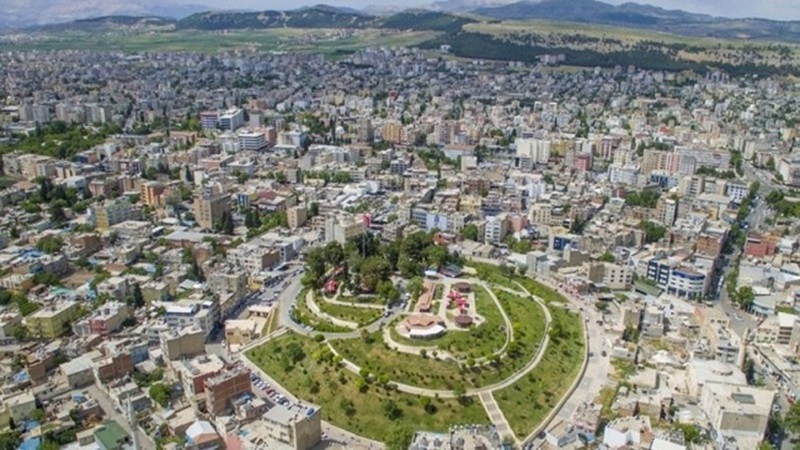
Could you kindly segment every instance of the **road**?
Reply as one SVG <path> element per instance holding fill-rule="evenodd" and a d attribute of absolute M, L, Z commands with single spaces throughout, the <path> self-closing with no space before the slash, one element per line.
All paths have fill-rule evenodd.
<path fill-rule="evenodd" d="M 108 394 L 94 384 L 84 389 L 89 393 L 90 397 L 98 402 L 98 404 L 105 413 L 107 417 L 115 421 L 132 437 L 132 426 L 128 421 L 127 416 L 124 411 L 120 412 Z M 142 450 L 151 450 L 156 448 L 155 443 L 137 426 L 134 427 Z"/>
<path fill-rule="evenodd" d="M 303 301 L 306 299 L 297 299 L 302 287 L 299 274 L 296 278 L 290 280 L 290 284 L 279 297 L 278 301 L 279 311 L 279 324 L 287 327 L 293 331 L 302 335 L 310 336 L 320 334 L 324 336 L 326 340 L 351 339 L 360 337 L 363 329 L 370 333 L 375 333 L 403 313 L 399 308 L 393 308 L 389 316 L 383 316 L 378 320 L 364 328 L 350 332 L 338 333 L 317 332 L 313 330 L 309 330 L 293 320 L 291 316 L 291 311 L 296 306 L 298 301 Z"/>
<path fill-rule="evenodd" d="M 740 258 L 743 251 L 743 248 L 737 248 L 734 254 L 725 260 L 721 274 L 722 283 L 719 285 L 719 279 L 713 280 L 719 290 L 719 301 L 717 305 L 731 320 L 731 329 L 744 339 L 749 330 L 753 330 L 759 322 L 749 314 L 739 309 L 730 299 L 725 286 L 727 280 L 734 267 L 733 262 Z M 751 211 L 745 221 L 747 226 L 743 231 L 760 231 L 764 227 L 766 218 L 770 217 L 772 213 L 765 199 L 772 190 L 782 190 L 786 188 L 775 183 L 766 172 L 755 168 L 749 163 L 743 163 L 743 170 L 748 181 L 759 181 L 759 189 Z"/>
<path fill-rule="evenodd" d="M 560 292 L 565 298 L 582 311 L 585 321 L 587 334 L 586 339 L 590 354 L 585 372 L 575 390 L 566 400 L 563 405 L 558 411 L 554 418 L 569 419 L 572 413 L 581 402 L 593 402 L 607 381 L 610 368 L 610 356 L 603 357 L 601 352 L 610 350 L 609 343 L 602 326 L 597 325 L 597 321 L 604 318 L 597 312 L 591 302 L 585 302 L 562 290 L 548 281 L 537 278 L 537 281 L 541 282 Z M 535 448 L 543 442 L 530 435 L 523 444 L 523 449 L 531 445 Z M 501 264 L 500 260 L 477 258 L 473 258 L 474 261 L 496 265 Z M 545 430 L 551 421 L 539 425 Z"/>

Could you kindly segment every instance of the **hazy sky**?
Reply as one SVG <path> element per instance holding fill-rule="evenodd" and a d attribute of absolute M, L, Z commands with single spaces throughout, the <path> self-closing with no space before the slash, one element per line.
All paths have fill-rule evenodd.
<path fill-rule="evenodd" d="M 640 0 L 639 3 L 646 3 L 670 9 L 682 9 L 688 11 L 730 17 L 762 17 L 780 20 L 800 20 L 800 0 Z M 240 0 L 233 2 L 229 0 L 181 0 L 182 3 L 192 3 L 205 4 L 224 9 L 293 9 L 301 6 L 322 3 L 333 5 L 360 8 L 371 5 L 400 5 L 409 7 L 422 6 L 432 3 L 432 0 Z M 631 0 L 603 0 L 609 3 L 619 4 Z M 509 0 L 509 4 L 517 0 Z"/>

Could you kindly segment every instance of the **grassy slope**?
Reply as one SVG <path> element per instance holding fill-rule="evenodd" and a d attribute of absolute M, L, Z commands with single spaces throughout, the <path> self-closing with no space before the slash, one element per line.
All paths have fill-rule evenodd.
<path fill-rule="evenodd" d="M 483 424 L 490 423 L 479 401 L 469 402 L 464 406 L 454 399 L 432 399 L 437 411 L 432 414 L 426 413 L 416 396 L 389 391 L 371 384 L 365 394 L 356 389 L 356 375 L 331 363 L 317 362 L 314 356 L 324 346 L 294 334 L 288 334 L 250 351 L 247 356 L 285 387 L 303 400 L 322 406 L 323 419 L 355 433 L 377 440 L 385 439 L 394 427 L 405 426 L 415 429 L 424 429 L 444 432 L 453 424 Z M 280 356 L 281 352 L 291 342 L 299 342 L 307 357 L 290 371 L 285 370 Z M 404 411 L 401 418 L 391 421 L 384 415 L 382 407 L 384 402 L 391 399 Z M 352 401 L 356 413 L 348 417 L 340 405 L 345 398 Z M 319 389 L 315 394 L 310 392 Z"/>
<path fill-rule="evenodd" d="M 559 307 L 551 307 L 555 327 L 564 331 L 564 337 L 551 339 L 548 349 L 540 362 L 531 373 L 510 387 L 494 393 L 495 398 L 515 434 L 522 439 L 533 431 L 556 405 L 572 384 L 580 370 L 584 353 L 583 328 L 580 317 Z"/>
<path fill-rule="evenodd" d="M 500 350 L 505 342 L 505 325 L 499 310 L 486 289 L 480 286 L 475 286 L 476 305 L 477 313 L 483 317 L 486 321 L 478 327 L 476 327 L 469 331 L 456 331 L 450 332 L 436 339 L 424 340 L 403 338 L 392 329 L 393 339 L 401 344 L 416 346 L 434 346 L 446 350 L 460 358 L 478 358 L 486 356 Z"/>
<path fill-rule="evenodd" d="M 381 333 L 373 334 L 371 343 L 367 343 L 360 339 L 333 342 L 334 347 L 346 358 L 361 367 L 366 367 L 378 375 L 385 375 L 395 381 L 416 386 L 434 389 L 448 389 L 481 387 L 499 382 L 521 369 L 530 359 L 537 349 L 543 334 L 545 317 L 543 309 L 531 301 L 501 292 L 496 292 L 512 323 L 515 338 L 519 343 L 521 357 L 514 359 L 504 358 L 498 367 L 474 368 L 470 370 L 461 370 L 455 363 L 399 353 L 387 349 L 384 345 Z"/>

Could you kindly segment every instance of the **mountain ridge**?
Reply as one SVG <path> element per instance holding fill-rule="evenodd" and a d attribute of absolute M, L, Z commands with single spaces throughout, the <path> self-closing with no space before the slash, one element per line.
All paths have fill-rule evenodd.
<path fill-rule="evenodd" d="M 196 4 L 177 3 L 171 0 L 83 0 L 79 1 L 67 0 L 4 0 L 4 7 L 3 16 L 0 20 L 0 28 L 15 29 L 24 29 L 36 26 L 67 23 L 73 21 L 114 16 L 178 18 L 184 17 L 203 10 L 209 10 L 208 6 Z"/>

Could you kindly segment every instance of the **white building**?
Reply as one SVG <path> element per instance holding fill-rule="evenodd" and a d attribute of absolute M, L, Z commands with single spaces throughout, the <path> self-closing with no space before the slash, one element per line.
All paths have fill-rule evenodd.
<path fill-rule="evenodd" d="M 227 111 L 219 116 L 219 127 L 224 130 L 230 131 L 234 131 L 244 125 L 244 114 L 242 109 L 236 108 L 232 108 Z"/>
<path fill-rule="evenodd" d="M 629 416 L 619 418 L 609 423 L 605 429 L 602 443 L 612 449 L 618 449 L 626 447 L 635 448 L 648 448 L 645 445 L 652 441 L 652 434 L 650 420 L 648 416 L 643 415 L 636 417 Z"/>
<path fill-rule="evenodd" d="M 509 224 L 506 216 L 502 214 L 500 215 L 487 217 L 485 228 L 484 242 L 490 244 L 500 244 L 503 240 L 508 232 Z"/>
<path fill-rule="evenodd" d="M 250 132 L 243 132 L 238 134 L 239 144 L 239 148 L 242 150 L 250 150 L 254 151 L 259 150 L 267 146 L 267 142 L 264 133 Z"/>

